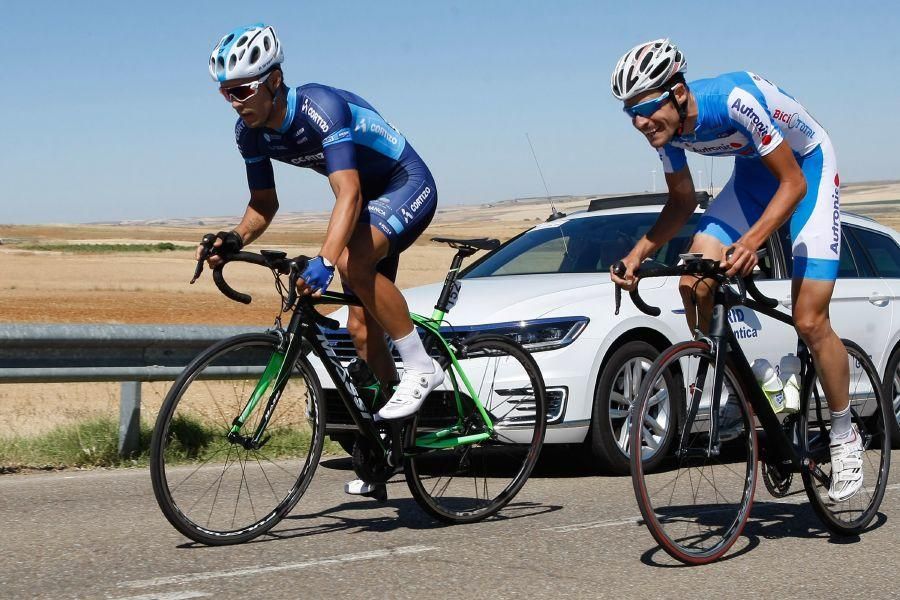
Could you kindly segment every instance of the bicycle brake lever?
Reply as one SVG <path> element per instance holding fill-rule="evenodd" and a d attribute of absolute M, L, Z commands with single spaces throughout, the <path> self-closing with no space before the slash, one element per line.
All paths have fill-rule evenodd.
<path fill-rule="evenodd" d="M 201 275 L 203 268 L 203 263 L 208 257 L 216 239 L 216 234 L 206 234 L 202 239 L 200 244 L 202 248 L 200 253 L 200 257 L 197 261 L 193 277 L 190 282 L 190 284 L 194 284 Z"/>
<path fill-rule="evenodd" d="M 616 283 L 614 292 L 615 304 L 615 310 L 614 315 L 619 315 L 622 295 L 622 288 Z M 620 277 L 624 276 L 627 269 L 622 261 L 619 261 L 613 265 L 613 273 Z"/>

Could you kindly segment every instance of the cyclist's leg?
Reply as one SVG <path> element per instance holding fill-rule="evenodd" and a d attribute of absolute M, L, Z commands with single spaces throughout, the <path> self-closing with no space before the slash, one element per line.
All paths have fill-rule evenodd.
<path fill-rule="evenodd" d="M 828 310 L 838 270 L 840 245 L 840 215 L 838 177 L 835 157 L 829 143 L 824 143 L 801 162 L 807 181 L 807 194 L 800 203 L 791 219 L 791 229 L 793 260 L 792 304 L 796 330 L 811 351 L 830 408 L 834 413 L 848 407 L 849 369 L 844 346 L 832 328 Z"/>
<path fill-rule="evenodd" d="M 397 380 L 397 373 L 393 359 L 388 349 L 385 337 L 386 332 L 374 316 L 363 307 L 349 307 L 347 327 L 358 355 L 368 366 L 379 382 L 386 384 Z M 346 292 L 350 287 L 345 287 Z"/>
<path fill-rule="evenodd" d="M 392 281 L 396 275 L 399 254 L 415 241 L 429 224 L 435 212 L 437 201 L 436 187 L 426 167 L 410 167 L 393 181 L 380 197 L 371 201 L 364 207 L 360 217 L 360 225 L 348 246 L 345 277 L 372 316 L 392 338 L 404 363 L 404 371 L 411 375 L 403 378 L 390 404 L 378 413 L 385 418 L 395 418 L 414 413 L 434 384 L 426 375 L 433 375 L 432 379 L 443 378 L 424 348 L 408 314 L 408 308 L 404 298 Z M 413 374 L 421 375 L 416 386 L 412 386 Z M 417 401 L 412 403 L 407 396 L 414 393 Z M 371 277 L 376 264 L 381 272 Z M 380 349 L 389 360 L 387 346 Z M 373 358 L 373 347 L 367 355 Z"/>
<path fill-rule="evenodd" d="M 721 260 L 724 248 L 738 240 L 758 218 L 763 209 L 755 199 L 747 183 L 754 181 L 752 174 L 745 172 L 749 169 L 741 163 L 737 163 L 730 179 L 716 197 L 698 224 L 689 252 L 702 253 L 703 257 Z M 685 308 L 685 313 L 689 327 L 692 333 L 697 326 L 699 316 L 699 327 L 702 332 L 708 332 L 710 323 L 715 285 L 713 280 L 707 278 L 698 283 L 698 278 L 691 276 L 682 276 L 680 283 L 680 290 Z"/>
<path fill-rule="evenodd" d="M 831 480 L 829 495 L 833 501 L 844 501 L 856 494 L 863 484 L 862 439 L 852 425 L 849 401 L 849 364 L 845 347 L 831 326 L 828 309 L 837 276 L 841 239 L 839 181 L 835 156 L 829 140 L 825 140 L 814 152 L 802 159 L 801 165 L 807 180 L 808 191 L 791 219 L 793 261 L 792 304 L 796 330 L 812 353 L 817 374 L 831 412 L 830 434 Z"/>

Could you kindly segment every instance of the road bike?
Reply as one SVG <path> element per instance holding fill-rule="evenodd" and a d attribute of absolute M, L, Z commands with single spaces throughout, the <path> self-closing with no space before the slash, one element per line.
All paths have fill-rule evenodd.
<path fill-rule="evenodd" d="M 499 246 L 497 240 L 434 238 L 457 250 L 431 318 L 411 314 L 429 354 L 440 362 L 445 381 L 429 395 L 418 415 L 401 421 L 377 420 L 374 416 L 389 394 L 357 385 L 330 345 L 327 331 L 339 329 L 338 322 L 316 311 L 318 304 L 361 305 L 353 295 L 328 292 L 318 297 L 296 295 L 295 284 L 308 259 L 274 251 L 233 253 L 212 269 L 218 290 L 233 300 L 249 304 L 250 296 L 232 289 L 223 276 L 223 266 L 234 263 L 249 263 L 271 269 L 282 303 L 282 311 L 269 331 L 239 335 L 218 342 L 195 358 L 176 380 L 160 408 L 151 444 L 151 471 L 154 494 L 163 513 L 176 529 L 196 542 L 213 545 L 241 543 L 265 533 L 293 510 L 307 489 L 323 452 L 327 406 L 315 363 L 332 382 L 358 429 L 351 461 L 359 479 L 381 485 L 402 471 L 414 499 L 429 515 L 448 523 L 471 523 L 495 514 L 514 498 L 528 478 L 538 458 L 546 431 L 547 403 L 544 383 L 535 361 L 521 345 L 509 337 L 487 334 L 455 335 L 445 319 L 459 291 L 457 277 L 464 257 Z M 205 236 L 203 244 L 211 253 L 215 236 Z M 281 315 L 290 311 L 289 325 L 282 328 Z M 195 272 L 195 280 L 204 266 L 201 258 Z"/>
<path fill-rule="evenodd" d="M 651 365 L 631 409 L 631 465 L 634 490 L 644 521 L 654 538 L 669 555 L 687 564 L 704 564 L 722 557 L 740 536 L 751 512 L 757 480 L 757 463 L 761 461 L 763 482 L 775 498 L 788 494 L 794 473 L 799 472 L 812 508 L 831 532 L 853 536 L 865 530 L 877 513 L 887 485 L 890 462 L 889 418 L 894 415 L 872 360 L 858 344 L 844 339 L 849 364 L 852 422 L 863 439 L 863 489 L 843 502 L 834 502 L 827 496 L 831 478 L 829 443 L 830 412 L 811 354 L 802 340 L 798 340 L 797 355 L 801 359 L 799 411 L 780 420 L 761 388 L 728 322 L 729 310 L 741 305 L 793 327 L 793 318 L 775 309 L 779 302 L 763 295 L 750 278 L 726 276 L 718 261 L 682 254 L 683 263 L 673 267 L 644 264 L 634 274 L 640 278 L 689 275 L 716 281 L 710 333 L 665 349 Z M 655 317 L 660 309 L 646 305 L 636 288 L 630 295 L 638 309 Z M 660 451 L 668 458 L 653 469 L 641 456 Z"/>

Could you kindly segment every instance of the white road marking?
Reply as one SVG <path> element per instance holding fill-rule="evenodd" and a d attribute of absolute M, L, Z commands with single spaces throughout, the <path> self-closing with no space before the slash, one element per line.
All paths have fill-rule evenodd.
<path fill-rule="evenodd" d="M 195 598 L 210 597 L 212 594 L 202 592 L 186 591 L 177 592 L 155 593 L 116 599 L 117 600 L 187 600 Z"/>
<path fill-rule="evenodd" d="M 550 531 L 560 533 L 568 533 L 582 530 L 636 524 L 642 521 L 644 517 L 639 516 L 624 517 L 616 519 L 611 519 L 579 523 L 543 528 L 542 531 Z M 786 504 L 793 505 L 805 503 L 809 501 L 807 496 L 801 489 L 789 497 L 778 499 L 766 499 L 765 502 L 775 504 Z M 900 483 L 886 485 L 885 493 L 891 492 L 900 489 Z M 874 488 L 867 488 L 869 492 Z"/>
<path fill-rule="evenodd" d="M 120 582 L 118 587 L 137 588 L 143 588 L 174 584 L 178 584 L 230 577 L 237 577 L 300 569 L 317 566 L 376 559 L 394 556 L 419 553 L 436 550 L 436 547 L 416 545 L 335 556 L 308 560 L 302 562 L 268 566 L 259 566 L 228 570 L 203 572 L 142 580 Z"/>

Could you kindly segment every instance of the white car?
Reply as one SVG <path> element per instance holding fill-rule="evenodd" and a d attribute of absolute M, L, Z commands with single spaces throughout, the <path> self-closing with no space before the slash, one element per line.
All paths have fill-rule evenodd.
<path fill-rule="evenodd" d="M 642 281 L 641 296 L 651 305 L 660 307 L 663 313 L 656 318 L 645 315 L 624 294 L 620 314 L 614 316 L 614 288 L 608 272 L 611 264 L 624 256 L 657 219 L 665 194 L 596 199 L 587 210 L 537 225 L 476 260 L 461 273 L 459 299 L 447 317 L 457 334 L 468 331 L 499 331 L 515 338 L 531 351 L 543 374 L 550 401 L 546 443 L 584 444 L 607 472 L 628 473 L 629 405 L 653 359 L 667 346 L 690 337 L 676 277 Z M 900 413 L 900 234 L 869 219 L 844 212 L 840 270 L 831 306 L 832 324 L 839 335 L 859 343 L 872 358 L 893 396 L 895 417 Z M 797 351 L 797 336 L 793 329 L 744 307 L 733 309 L 728 317 L 749 361 L 764 357 L 777 366 L 781 357 Z M 758 281 L 759 290 L 790 308 L 790 240 L 785 226 L 765 244 L 768 250 Z M 353 425 L 335 392 L 328 393 L 327 377 L 320 377 L 327 389 L 329 435 L 347 446 Z M 403 290 L 412 312 L 430 314 L 442 284 L 437 283 Z M 686 247 L 703 209 L 698 209 L 689 224 L 657 254 L 656 260 L 673 265 Z M 355 355 L 345 329 L 329 335 L 337 354 L 348 361 Z M 346 309 L 330 315 L 345 323 Z M 894 420 L 895 439 L 900 439 L 900 430 Z M 701 192 L 702 205 L 709 198 Z"/>

